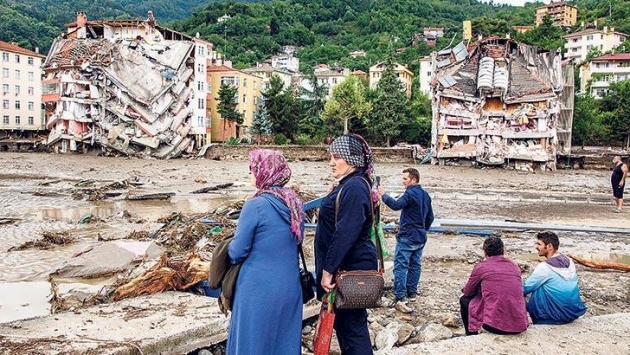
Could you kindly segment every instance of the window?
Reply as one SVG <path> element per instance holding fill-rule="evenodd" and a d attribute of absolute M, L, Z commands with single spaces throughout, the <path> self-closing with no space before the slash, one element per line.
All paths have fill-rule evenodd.
<path fill-rule="evenodd" d="M 28 72 L 28 80 L 30 81 L 34 81 L 34 73 L 32 72 Z"/>
<path fill-rule="evenodd" d="M 17 125 L 21 124 L 21 120 L 20 116 L 15 116 L 15 124 Z"/>
<path fill-rule="evenodd" d="M 221 77 L 221 85 L 226 84 L 238 87 L 240 83 L 239 78 L 240 77 L 226 76 L 225 77 Z"/>
<path fill-rule="evenodd" d="M 34 109 L 34 102 L 30 101 L 28 103 L 28 109 L 29 111 L 33 111 Z"/>
<path fill-rule="evenodd" d="M 16 63 L 20 63 L 20 56 L 21 55 L 17 54 L 15 56 L 15 61 Z"/>
<path fill-rule="evenodd" d="M 32 57 L 27 57 L 27 61 L 28 65 L 34 65 L 34 58 Z"/>
<path fill-rule="evenodd" d="M 587 38 L 587 40 L 593 40 L 594 36 L 593 38 L 593 35 L 588 35 Z"/>
<path fill-rule="evenodd" d="M 8 94 L 9 92 L 9 85 L 7 84 L 3 84 L 3 94 Z"/>
<path fill-rule="evenodd" d="M 15 85 L 15 94 L 16 96 L 19 95 L 21 90 L 20 85 Z"/>
<path fill-rule="evenodd" d="M 33 116 L 29 116 L 28 119 L 28 125 L 34 125 L 34 118 Z"/>
<path fill-rule="evenodd" d="M 21 74 L 20 70 L 15 70 L 15 79 L 19 79 L 21 78 Z"/>
<path fill-rule="evenodd" d="M 205 99 L 203 98 L 199 98 L 198 101 L 198 108 L 200 109 L 204 109 L 205 105 Z"/>
<path fill-rule="evenodd" d="M 593 45 L 587 45 L 586 47 L 587 51 L 591 51 L 589 50 L 593 48 Z"/>
<path fill-rule="evenodd" d="M 15 109 L 19 109 L 21 108 L 21 104 L 19 100 L 16 100 L 15 103 Z"/>
<path fill-rule="evenodd" d="M 8 62 L 9 60 L 9 53 L 2 53 L 3 62 Z M 5 117 L 7 117 L 6 115 Z"/>
<path fill-rule="evenodd" d="M 3 100 L 3 109 L 9 109 L 9 100 Z"/>
<path fill-rule="evenodd" d="M 203 91 L 203 83 L 202 81 L 198 81 L 197 83 L 198 85 L 198 89 L 199 91 Z"/>
<path fill-rule="evenodd" d="M 573 37 L 572 42 L 578 42 L 578 38 L 574 38 Z"/>
<path fill-rule="evenodd" d="M 247 78 L 243 78 L 243 86 L 246 87 L 247 87 Z"/>
<path fill-rule="evenodd" d="M 243 94 L 242 101 L 244 103 L 248 102 L 247 101 L 247 95 L 245 94 Z"/>
<path fill-rule="evenodd" d="M 8 125 L 9 123 L 9 117 L 10 116 L 7 115 L 3 116 L 3 123 L 4 125 Z"/>
<path fill-rule="evenodd" d="M 198 63 L 197 71 L 203 73 L 205 71 L 204 66 L 204 65 L 200 63 L 199 65 Z"/>
<path fill-rule="evenodd" d="M 332 80 L 333 84 L 337 84 L 337 82 L 338 78 L 333 78 Z"/>
<path fill-rule="evenodd" d="M 34 87 L 30 86 L 29 86 L 27 91 L 29 96 L 33 96 L 34 94 Z"/>
<path fill-rule="evenodd" d="M 9 69 L 7 68 L 3 68 L 3 76 L 4 78 L 8 78 L 9 76 Z"/>

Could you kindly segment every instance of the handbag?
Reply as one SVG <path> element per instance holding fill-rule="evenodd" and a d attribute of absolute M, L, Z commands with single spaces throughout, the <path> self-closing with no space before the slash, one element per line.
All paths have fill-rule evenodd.
<path fill-rule="evenodd" d="M 381 306 L 381 298 L 383 293 L 384 283 L 384 266 L 382 246 L 380 238 L 375 238 L 375 243 L 378 262 L 378 270 L 346 270 L 338 271 L 336 275 L 335 280 L 337 291 L 335 303 L 335 307 L 339 309 L 349 309 L 376 308 Z M 372 214 L 372 228 L 375 228 L 374 207 L 373 205 Z M 336 203 L 336 213 L 339 205 L 340 191 L 337 196 Z M 371 191 L 370 185 L 367 180 L 363 179 L 368 186 L 368 190 Z M 370 202 L 372 200 L 370 193 Z"/>
<path fill-rule="evenodd" d="M 335 302 L 335 289 L 325 295 L 322 301 L 322 305 L 321 306 L 313 340 L 313 349 L 314 355 L 329 355 L 335 319 L 335 315 L 333 305 Z"/>
<path fill-rule="evenodd" d="M 315 284 L 315 280 L 311 272 L 309 272 L 307 268 L 303 251 L 301 242 L 298 246 L 299 253 L 302 261 L 303 268 L 300 268 L 299 272 L 300 276 L 300 283 L 302 291 L 303 300 L 303 304 L 305 304 L 315 297 L 315 290 L 314 292 Z"/>

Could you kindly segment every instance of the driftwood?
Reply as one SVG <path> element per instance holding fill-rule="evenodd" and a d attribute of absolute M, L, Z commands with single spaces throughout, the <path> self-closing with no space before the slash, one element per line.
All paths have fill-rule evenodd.
<path fill-rule="evenodd" d="M 628 264 L 609 262 L 598 262 L 583 258 L 581 258 L 571 254 L 567 254 L 573 261 L 577 263 L 588 267 L 600 269 L 609 269 L 630 272 L 630 265 Z"/>
<path fill-rule="evenodd" d="M 154 194 L 132 195 L 131 194 L 127 196 L 128 201 L 129 200 L 164 200 L 168 199 L 173 196 L 175 196 L 175 193 L 154 193 Z"/>
<path fill-rule="evenodd" d="M 221 189 L 227 188 L 233 186 L 233 183 L 226 183 L 222 184 L 219 184 L 214 186 L 206 187 L 193 191 L 190 193 L 197 194 L 206 193 L 211 191 L 215 191 Z"/>
<path fill-rule="evenodd" d="M 207 279 L 210 267 L 210 263 L 202 260 L 194 252 L 185 260 L 179 261 L 169 260 L 165 254 L 162 254 L 160 261 L 153 267 L 134 279 L 116 289 L 113 298 L 115 302 L 126 298 L 158 293 L 171 290 L 186 290 L 201 281 Z"/>

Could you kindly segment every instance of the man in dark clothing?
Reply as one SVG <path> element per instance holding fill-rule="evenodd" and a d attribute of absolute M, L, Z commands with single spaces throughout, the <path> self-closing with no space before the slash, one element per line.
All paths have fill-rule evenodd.
<path fill-rule="evenodd" d="M 623 205 L 623 197 L 625 182 L 628 172 L 628 168 L 625 163 L 623 163 L 621 156 L 616 155 L 613 159 L 614 166 L 613 171 L 611 175 L 611 183 L 613 192 L 613 196 L 615 201 L 616 207 L 614 211 L 616 213 L 621 213 Z"/>
<path fill-rule="evenodd" d="M 430 227 L 434 219 L 430 196 L 419 184 L 419 172 L 413 168 L 408 168 L 403 171 L 403 184 L 406 189 L 403 195 L 399 199 L 394 199 L 384 192 L 383 186 L 379 187 L 379 193 L 384 203 L 393 210 L 401 210 L 399 231 L 397 235 L 397 242 L 394 260 L 394 285 L 395 299 L 393 305 L 398 310 L 404 313 L 409 313 L 414 310 L 407 305 L 407 301 L 416 302 L 418 284 L 421 273 L 421 258 L 427 239 L 427 231 Z"/>

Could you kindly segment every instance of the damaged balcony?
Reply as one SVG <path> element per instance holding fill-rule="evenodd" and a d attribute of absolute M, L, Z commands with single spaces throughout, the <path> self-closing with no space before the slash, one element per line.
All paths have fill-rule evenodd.
<path fill-rule="evenodd" d="M 560 112 L 569 109 L 572 117 L 572 103 L 561 99 L 565 81 L 560 63 L 560 54 L 555 52 L 539 53 L 538 49 L 506 39 L 491 38 L 466 46 L 461 43 L 451 50 L 440 51 L 433 57 L 436 76 L 432 82 L 433 100 L 432 142 L 435 149 L 433 164 L 461 163 L 461 158 L 474 164 L 493 165 L 531 170 L 536 167 L 545 170 L 555 170 L 558 136 L 558 128 L 570 132 L 571 121 L 558 123 Z"/>

